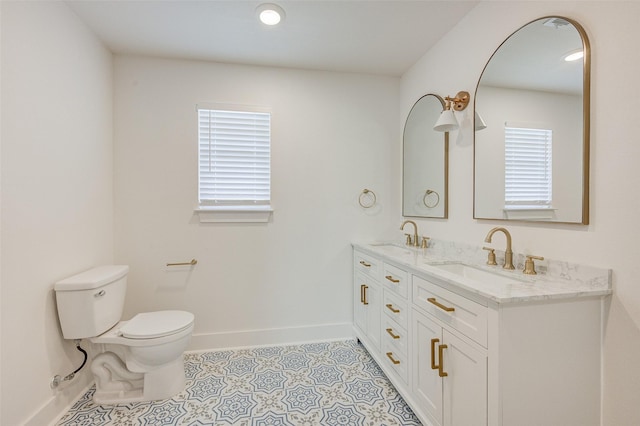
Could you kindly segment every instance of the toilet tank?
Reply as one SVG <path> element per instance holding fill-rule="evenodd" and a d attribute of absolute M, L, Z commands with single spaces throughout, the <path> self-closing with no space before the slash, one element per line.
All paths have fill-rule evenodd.
<path fill-rule="evenodd" d="M 129 266 L 123 265 L 109 265 L 97 267 L 57 282 L 54 286 L 60 324 L 65 339 L 78 339 L 98 336 L 114 326 L 121 318 L 123 310 Z"/>

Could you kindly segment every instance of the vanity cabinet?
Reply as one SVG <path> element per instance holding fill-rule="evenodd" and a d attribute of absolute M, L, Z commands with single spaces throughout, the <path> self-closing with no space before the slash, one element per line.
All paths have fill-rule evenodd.
<path fill-rule="evenodd" d="M 378 276 L 380 261 L 359 251 L 354 254 L 354 324 L 361 334 L 366 337 L 375 350 L 380 348 L 381 328 L 381 291 Z"/>
<path fill-rule="evenodd" d="M 553 293 L 562 282 L 514 284 L 480 283 L 480 290 L 469 286 L 469 282 L 457 281 L 433 268 L 426 268 L 420 254 L 400 249 L 395 251 L 406 257 L 399 260 L 379 249 L 366 250 L 356 246 L 354 252 L 354 332 L 423 424 L 433 426 L 535 426 L 600 425 L 601 325 L 604 302 L 609 290 L 594 290 L 594 280 L 561 298 Z"/>

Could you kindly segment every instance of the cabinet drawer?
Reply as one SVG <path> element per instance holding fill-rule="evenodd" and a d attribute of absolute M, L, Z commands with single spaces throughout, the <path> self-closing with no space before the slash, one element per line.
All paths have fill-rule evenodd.
<path fill-rule="evenodd" d="M 383 266 L 383 275 L 382 282 L 384 283 L 384 287 L 393 291 L 402 297 L 406 299 L 408 296 L 408 276 L 407 272 L 394 266 L 385 263 Z"/>
<path fill-rule="evenodd" d="M 383 311 L 386 317 L 391 319 L 396 322 L 401 328 L 408 329 L 408 304 L 406 300 L 400 298 L 394 293 L 385 288 L 383 294 Z"/>
<path fill-rule="evenodd" d="M 408 364 L 406 355 L 399 352 L 395 349 L 393 345 L 386 343 L 381 346 L 383 350 L 381 355 L 385 364 L 406 384 L 408 383 Z"/>
<path fill-rule="evenodd" d="M 380 268 L 380 262 L 375 258 L 365 254 L 358 251 L 354 251 L 354 270 L 362 272 L 374 278 L 374 279 L 378 279 Z"/>
<path fill-rule="evenodd" d="M 408 336 L 406 330 L 398 326 L 396 322 L 386 317 L 383 317 L 382 322 L 382 339 L 386 344 L 391 346 L 394 353 L 397 352 L 407 356 Z"/>
<path fill-rule="evenodd" d="M 479 343 L 487 348 L 487 319 L 488 315 L 486 307 L 421 278 L 413 275 L 413 303 L 417 306 L 451 327 Z"/>

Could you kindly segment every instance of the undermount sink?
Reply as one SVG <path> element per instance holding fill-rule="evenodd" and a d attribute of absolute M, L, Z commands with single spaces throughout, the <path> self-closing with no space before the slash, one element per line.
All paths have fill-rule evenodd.
<path fill-rule="evenodd" d="M 407 255 L 415 253 L 410 249 L 406 247 L 402 247 L 394 244 L 384 243 L 371 243 L 370 245 L 374 247 L 379 250 L 391 255 Z"/>
<path fill-rule="evenodd" d="M 521 282 L 523 281 L 516 278 L 509 277 L 496 273 L 488 271 L 469 265 L 462 263 L 446 263 L 444 264 L 432 264 L 431 266 L 467 279 L 495 284 L 511 284 L 515 282 Z"/>

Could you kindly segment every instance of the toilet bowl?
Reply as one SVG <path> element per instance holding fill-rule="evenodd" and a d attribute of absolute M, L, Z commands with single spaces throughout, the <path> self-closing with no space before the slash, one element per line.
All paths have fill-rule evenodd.
<path fill-rule="evenodd" d="M 194 327 L 194 316 L 191 312 L 172 310 L 140 313 L 127 321 L 121 321 L 128 267 L 123 265 L 114 265 L 93 269 L 56 283 L 55 288 L 59 317 L 64 338 L 69 339 L 88 338 L 95 346 L 97 354 L 91 364 L 91 370 L 96 381 L 95 402 L 99 404 L 113 404 L 156 400 L 170 398 L 184 389 L 185 381 L 183 354 L 189 343 Z"/>
<path fill-rule="evenodd" d="M 158 311 L 138 314 L 128 321 L 122 321 L 101 335 L 88 340 L 97 345 L 99 353 L 92 363 L 92 371 L 96 380 L 96 391 L 93 398 L 98 404 L 113 404 L 138 401 L 149 401 L 170 398 L 184 389 L 185 382 L 183 354 L 189 343 L 194 325 L 194 315 L 184 311 Z"/>

